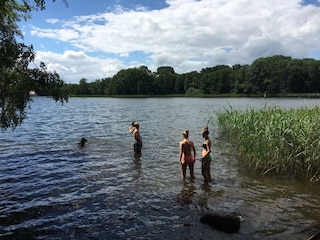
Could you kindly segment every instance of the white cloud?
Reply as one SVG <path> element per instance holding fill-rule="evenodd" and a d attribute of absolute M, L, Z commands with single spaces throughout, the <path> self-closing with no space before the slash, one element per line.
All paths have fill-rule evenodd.
<path fill-rule="evenodd" d="M 79 36 L 78 32 L 72 29 L 45 29 L 33 28 L 32 32 L 31 30 L 31 35 L 34 36 L 36 36 L 42 38 L 50 38 L 65 42 L 68 41 L 73 41 L 79 37 Z"/>
<path fill-rule="evenodd" d="M 127 52 L 125 53 L 120 53 L 120 56 L 123 57 L 128 57 L 129 55 L 129 53 Z"/>
<path fill-rule="evenodd" d="M 55 18 L 53 19 L 47 19 L 46 22 L 53 24 L 60 22 L 58 21 L 60 20 Z"/>
<path fill-rule="evenodd" d="M 119 60 L 113 59 L 94 58 L 87 55 L 82 51 L 77 52 L 75 51 L 66 51 L 62 54 L 52 53 L 54 52 L 49 52 L 37 51 L 37 61 L 44 60 L 47 67 L 48 71 L 56 71 L 66 82 L 71 83 L 78 83 L 80 79 L 85 78 L 89 80 L 89 81 L 93 81 L 111 76 L 117 73 L 120 69 L 124 69 L 125 67 Z M 37 63 L 38 67 L 40 65 L 38 61 Z"/>
<path fill-rule="evenodd" d="M 266 1 L 244 0 L 167 0 L 168 7 L 161 10 L 149 10 L 140 6 L 137 10 L 126 10 L 117 5 L 115 12 L 106 12 L 101 14 L 76 17 L 71 20 L 64 22 L 61 28 L 49 29 L 34 28 L 31 32 L 33 36 L 41 38 L 50 38 L 58 41 L 71 43 L 70 49 L 79 49 L 78 53 L 67 51 L 62 55 L 40 52 L 36 58 L 48 63 L 48 55 L 51 61 L 62 65 L 50 65 L 50 68 L 57 67 L 63 76 L 67 79 L 80 79 L 87 76 L 92 80 L 105 77 L 110 77 L 118 71 L 130 67 L 117 59 L 104 59 L 90 57 L 84 52 L 100 52 L 104 54 L 113 54 L 117 56 L 126 56 L 133 63 L 136 59 L 130 59 L 131 52 L 145 52 L 150 57 L 141 62 L 134 63 L 147 66 L 151 69 L 164 65 L 172 66 L 178 74 L 220 64 L 250 64 L 255 58 L 279 54 L 300 58 L 310 56 L 313 52 L 320 51 L 320 8 L 313 5 L 303 6 L 300 0 L 274 0 Z M 73 59 L 78 54 L 79 59 Z"/>

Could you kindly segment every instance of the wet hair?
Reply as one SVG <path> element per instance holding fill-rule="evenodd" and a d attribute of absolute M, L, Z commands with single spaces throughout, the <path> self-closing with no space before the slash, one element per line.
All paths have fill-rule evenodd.
<path fill-rule="evenodd" d="M 204 127 L 202 130 L 202 134 L 205 133 L 209 134 L 208 126 Z"/>
<path fill-rule="evenodd" d="M 139 123 L 136 121 L 134 121 L 134 123 L 133 121 L 131 125 L 134 127 L 140 128 L 139 127 Z"/>
<path fill-rule="evenodd" d="M 187 129 L 183 131 L 182 134 L 185 138 L 188 138 L 189 132 L 189 130 Z"/>
<path fill-rule="evenodd" d="M 79 147 L 82 148 L 84 147 L 86 142 L 87 142 L 89 141 L 85 138 L 81 138 L 80 142 L 79 143 Z"/>

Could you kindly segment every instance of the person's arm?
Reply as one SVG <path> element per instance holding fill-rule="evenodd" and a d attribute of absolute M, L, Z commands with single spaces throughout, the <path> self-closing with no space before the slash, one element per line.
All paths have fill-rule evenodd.
<path fill-rule="evenodd" d="M 129 126 L 128 125 L 128 129 L 130 133 L 134 133 L 133 132 L 135 129 L 135 127 Z"/>
<path fill-rule="evenodd" d="M 211 152 L 211 141 L 210 140 L 206 140 L 205 142 L 206 146 L 206 148 L 204 156 L 201 158 L 204 158 L 208 156 Z"/>
<path fill-rule="evenodd" d="M 180 153 L 180 157 L 179 160 L 181 164 L 181 162 L 183 152 L 182 148 L 182 144 L 180 141 L 179 145 Z"/>
<path fill-rule="evenodd" d="M 138 141 L 137 131 L 134 131 L 133 133 L 135 141 L 139 142 Z"/>
<path fill-rule="evenodd" d="M 196 160 L 196 150 L 194 144 L 195 143 L 192 143 L 192 147 L 194 155 L 194 163 Z"/>

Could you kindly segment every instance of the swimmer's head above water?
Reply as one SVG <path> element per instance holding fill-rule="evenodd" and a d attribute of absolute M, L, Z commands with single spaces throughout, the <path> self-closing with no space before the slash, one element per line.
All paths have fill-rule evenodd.
<path fill-rule="evenodd" d="M 80 149 L 84 147 L 86 142 L 87 142 L 89 141 L 85 138 L 81 138 L 80 142 L 78 144 Z"/>

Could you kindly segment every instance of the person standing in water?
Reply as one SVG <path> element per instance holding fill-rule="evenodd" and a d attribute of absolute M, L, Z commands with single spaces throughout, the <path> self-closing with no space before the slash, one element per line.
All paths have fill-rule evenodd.
<path fill-rule="evenodd" d="M 180 162 L 182 175 L 183 181 L 184 179 L 185 181 L 187 165 L 189 167 L 191 179 L 193 180 L 194 178 L 194 165 L 196 158 L 196 152 L 195 147 L 193 142 L 189 140 L 189 130 L 185 130 L 182 134 L 183 140 L 179 142 L 180 150 Z M 192 152 L 193 150 L 193 154 L 192 156 Z"/>
<path fill-rule="evenodd" d="M 129 132 L 133 134 L 134 140 L 135 141 L 133 145 L 134 150 L 135 154 L 141 154 L 142 144 L 142 139 L 139 130 L 139 123 L 135 121 L 136 122 L 132 122 L 131 126 L 128 127 L 129 131 Z"/>
<path fill-rule="evenodd" d="M 205 139 L 203 144 L 202 155 L 201 161 L 202 161 L 201 167 L 201 171 L 204 178 L 204 180 L 206 183 L 211 182 L 210 166 L 212 159 L 210 155 L 211 151 L 211 140 L 208 135 L 209 135 L 209 132 L 208 127 L 204 127 L 202 131 L 202 137 Z"/>

